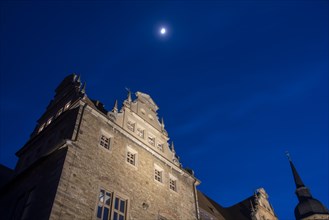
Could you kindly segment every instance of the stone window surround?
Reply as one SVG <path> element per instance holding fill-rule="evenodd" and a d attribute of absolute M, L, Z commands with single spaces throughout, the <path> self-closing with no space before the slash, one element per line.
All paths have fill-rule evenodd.
<path fill-rule="evenodd" d="M 157 142 L 157 146 L 156 144 L 158 151 L 159 149 L 162 153 L 164 150 L 164 144 L 159 142 Z"/>
<path fill-rule="evenodd" d="M 126 125 L 128 129 L 129 130 L 133 132 L 135 131 L 136 123 L 135 121 L 131 120 L 130 121 L 129 117 Z"/>
<path fill-rule="evenodd" d="M 111 150 L 112 146 L 112 142 L 113 136 L 109 133 L 107 132 L 103 129 L 101 129 L 98 140 L 98 146 L 102 148 L 107 150 Z M 102 139 L 104 137 L 108 139 L 108 142 L 109 143 L 104 143 L 108 145 L 109 146 L 104 146 L 103 147 L 102 142 L 107 142 L 107 141 Z"/>
<path fill-rule="evenodd" d="M 164 182 L 164 169 L 160 166 L 156 164 L 154 164 L 154 167 L 153 178 L 155 182 L 163 184 Z"/>
<path fill-rule="evenodd" d="M 138 166 L 138 153 L 135 149 L 128 145 L 126 149 L 126 154 L 125 159 L 126 163 L 135 168 L 139 167 Z M 129 158 L 129 154 L 131 155 L 135 155 L 134 156 L 133 158 Z M 133 163 L 132 163 L 129 161 L 133 160 Z"/>
<path fill-rule="evenodd" d="M 152 145 L 154 148 L 155 144 L 155 136 L 149 133 L 147 137 L 147 140 L 148 144 Z"/>
<path fill-rule="evenodd" d="M 98 195 L 97 197 L 95 209 L 96 212 L 94 216 L 97 218 L 95 219 L 101 219 L 97 217 L 98 213 L 99 197 L 100 194 L 102 190 L 106 193 L 110 193 L 111 198 L 110 199 L 110 205 L 106 207 L 109 207 L 109 218 L 107 219 L 112 219 L 113 217 L 114 212 L 115 208 L 114 209 L 115 203 L 115 199 L 118 198 L 124 201 L 125 201 L 125 213 L 124 220 L 128 220 L 129 218 L 129 197 L 121 193 L 116 192 L 118 191 L 110 190 L 108 189 L 103 187 L 99 187 L 98 190 L 97 195 Z M 102 207 L 104 207 L 103 205 Z M 103 213 L 102 214 L 103 216 Z"/>
<path fill-rule="evenodd" d="M 176 177 L 171 174 L 169 174 L 169 189 L 175 192 L 177 192 L 177 177 Z"/>
<path fill-rule="evenodd" d="M 144 139 L 145 135 L 145 129 L 140 126 L 137 126 L 136 133 L 137 131 L 137 134 L 139 137 Z"/>

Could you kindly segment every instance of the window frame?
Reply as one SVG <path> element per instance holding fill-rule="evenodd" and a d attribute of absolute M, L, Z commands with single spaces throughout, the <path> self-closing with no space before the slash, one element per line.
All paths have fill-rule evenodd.
<path fill-rule="evenodd" d="M 155 182 L 162 184 L 164 183 L 164 169 L 160 166 L 156 164 L 154 164 L 154 167 L 153 178 Z"/>
<path fill-rule="evenodd" d="M 119 213 L 115 216 L 118 216 L 116 220 L 120 220 L 120 215 L 123 216 L 123 220 L 128 220 L 129 218 L 129 212 L 128 214 L 129 206 L 129 199 L 128 197 L 116 192 L 112 190 L 109 190 L 103 187 L 99 187 L 98 190 L 95 212 L 95 216 L 97 220 L 102 220 L 106 217 L 104 217 L 104 211 L 106 207 L 107 209 L 107 219 L 105 220 L 113 220 L 115 215 L 115 213 Z M 105 200 L 100 203 L 100 196 L 102 191 L 104 192 L 103 196 Z M 109 202 L 107 205 L 106 202 L 106 196 L 109 195 Z M 119 204 L 118 205 L 116 209 L 116 203 L 117 199 L 119 200 Z M 122 212 L 122 210 L 122 202 L 124 202 L 124 207 Z M 99 216 L 100 213 L 100 218 Z"/>
<path fill-rule="evenodd" d="M 178 188 L 177 190 L 178 186 L 177 186 L 178 184 L 177 177 L 176 177 L 171 174 L 169 174 L 169 188 L 171 191 L 178 192 Z M 173 185 L 171 184 L 174 183 Z M 173 186 L 175 187 L 172 187 Z"/>
<path fill-rule="evenodd" d="M 129 165 L 134 167 L 137 168 L 138 164 L 138 153 L 135 149 L 128 145 L 126 150 L 126 154 L 125 159 L 126 163 L 129 164 Z M 131 157 L 128 156 L 128 154 L 133 155 L 134 158 L 132 160 Z M 129 162 L 132 161 L 133 161 L 133 163 Z"/>
<path fill-rule="evenodd" d="M 144 139 L 145 135 L 145 129 L 139 126 L 137 126 L 136 130 L 137 136 L 143 139 Z"/>
<path fill-rule="evenodd" d="M 136 124 L 137 123 L 132 120 L 129 120 L 129 118 L 126 124 L 126 126 L 128 129 L 129 130 L 133 132 L 135 132 Z"/>
<path fill-rule="evenodd" d="M 156 146 L 159 151 L 164 152 L 164 145 L 165 144 L 158 142 Z"/>
<path fill-rule="evenodd" d="M 154 147 L 155 145 L 155 139 L 154 135 L 150 135 L 149 133 L 147 140 L 148 144 L 149 144 Z M 151 140 L 153 141 L 150 141 Z"/>
<path fill-rule="evenodd" d="M 102 128 L 98 138 L 98 146 L 102 148 L 103 149 L 110 151 L 112 147 L 113 137 L 110 133 L 106 132 Z M 104 137 L 109 140 L 107 142 L 107 147 L 102 144 L 102 143 L 106 143 L 105 139 L 104 141 L 103 138 Z"/>

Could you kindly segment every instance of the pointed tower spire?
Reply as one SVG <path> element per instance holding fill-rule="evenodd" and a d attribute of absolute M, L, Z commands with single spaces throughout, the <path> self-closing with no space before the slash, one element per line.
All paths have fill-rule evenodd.
<path fill-rule="evenodd" d="M 317 199 L 313 198 L 309 190 L 304 184 L 299 175 L 292 161 L 288 152 L 286 152 L 292 171 L 296 187 L 296 191 L 295 192 L 299 201 L 299 202 L 295 209 L 295 216 L 296 220 L 301 220 L 310 217 L 313 219 L 318 219 L 319 215 L 323 219 L 328 219 L 329 217 L 329 212 L 327 208 L 319 201 Z"/>
<path fill-rule="evenodd" d="M 296 186 L 297 189 L 301 187 L 305 187 L 305 186 L 296 169 L 291 159 L 289 152 L 286 152 L 286 155 L 289 161 L 292 171 L 294 179 Z"/>
<path fill-rule="evenodd" d="M 78 78 L 75 80 L 80 83 L 81 81 L 81 75 L 78 75 Z"/>
<path fill-rule="evenodd" d="M 116 113 L 118 112 L 118 100 L 115 100 L 114 106 L 112 110 L 115 114 Z"/>

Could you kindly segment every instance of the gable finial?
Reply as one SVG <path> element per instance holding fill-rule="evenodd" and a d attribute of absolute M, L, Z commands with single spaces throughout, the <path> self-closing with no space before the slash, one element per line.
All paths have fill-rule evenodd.
<path fill-rule="evenodd" d="M 85 81 L 81 89 L 81 93 L 83 93 L 84 94 L 86 90 L 86 83 Z"/>
<path fill-rule="evenodd" d="M 115 100 L 114 106 L 112 110 L 115 114 L 116 113 L 118 112 L 118 100 Z"/>
<path fill-rule="evenodd" d="M 128 91 L 127 100 L 129 102 L 133 101 L 132 100 L 131 95 L 131 90 L 130 89 L 126 87 L 125 89 Z"/>
<path fill-rule="evenodd" d="M 174 144 L 174 142 L 172 140 L 170 147 L 171 145 L 171 149 L 173 153 L 175 153 Z"/>
<path fill-rule="evenodd" d="M 78 75 L 78 77 L 76 81 L 80 83 L 81 81 L 81 75 Z"/>
<path fill-rule="evenodd" d="M 165 126 L 163 116 L 161 119 L 161 127 L 163 130 Z"/>

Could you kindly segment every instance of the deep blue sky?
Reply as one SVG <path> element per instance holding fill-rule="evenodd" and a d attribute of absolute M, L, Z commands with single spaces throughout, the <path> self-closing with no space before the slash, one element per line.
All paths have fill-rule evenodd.
<path fill-rule="evenodd" d="M 82 75 L 82 80 L 87 82 L 87 93 L 89 97 L 101 100 L 110 110 L 116 98 L 122 102 L 126 96 L 125 87 L 150 94 L 160 108 L 159 115 L 164 117 L 166 127 L 184 166 L 193 168 L 197 177 L 202 181 L 199 189 L 224 206 L 230 206 L 250 196 L 257 187 L 264 187 L 270 195 L 270 200 L 280 219 L 293 219 L 293 210 L 297 202 L 294 192 L 295 188 L 288 161 L 283 153 L 288 149 L 302 178 L 315 197 L 329 207 L 328 174 L 328 1 L 315 0 L 305 1 L 266 1 L 257 1 L 129 2 L 29 2 L 1 1 L 0 64 L 0 119 L 1 129 L 0 162 L 10 167 L 14 167 L 16 160 L 14 153 L 27 141 L 39 118 L 52 98 L 56 87 L 65 76 L 74 72 Z M 159 36 L 160 25 L 165 25 L 169 31 L 166 36 Z"/>

